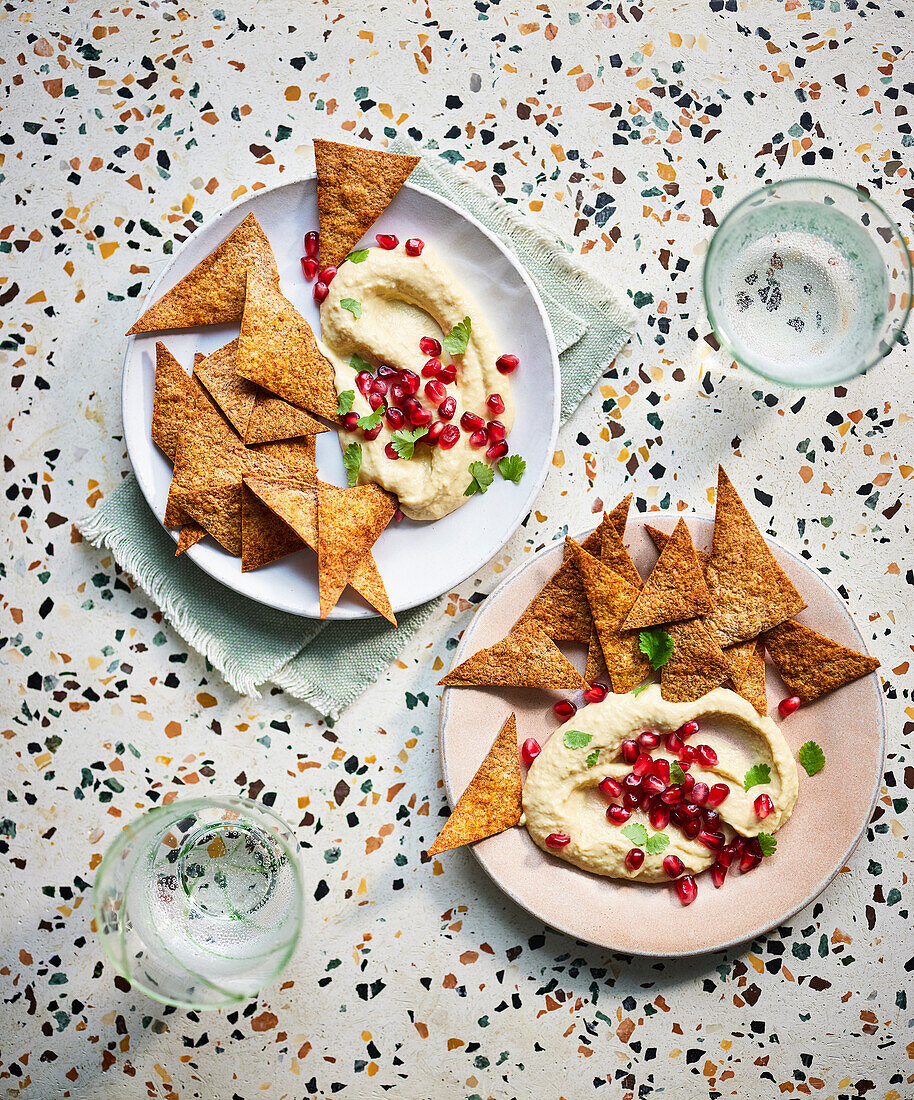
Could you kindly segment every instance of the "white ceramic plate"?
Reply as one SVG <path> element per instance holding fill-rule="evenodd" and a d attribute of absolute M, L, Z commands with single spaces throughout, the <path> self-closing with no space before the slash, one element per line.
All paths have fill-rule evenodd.
<path fill-rule="evenodd" d="M 518 485 L 497 478 L 485 496 L 479 494 L 451 515 L 429 524 L 406 520 L 390 526 L 380 537 L 373 552 L 395 611 L 407 609 L 449 591 L 488 562 L 504 545 L 528 513 L 548 471 L 558 427 L 560 388 L 557 351 L 545 309 L 529 277 L 503 245 L 468 214 L 432 193 L 406 183 L 366 236 L 365 243 L 374 244 L 374 233 L 390 232 L 402 239 L 417 235 L 432 245 L 483 309 L 499 347 L 519 355 L 522 365 L 512 377 L 516 411 L 510 449 L 527 459 L 527 473 Z M 253 211 L 273 246 L 285 294 L 319 333 L 319 313 L 300 268 L 303 234 L 319 224 L 314 176 L 252 195 L 200 228 L 170 262 L 150 290 L 140 312 L 171 288 Z M 219 325 L 131 337 L 125 354 L 122 396 L 124 430 L 128 453 L 142 491 L 157 516 L 163 517 L 172 468 L 150 439 L 156 339 L 160 337 L 189 373 L 195 350 L 209 354 L 238 334 L 236 326 Z M 242 574 L 240 562 L 207 538 L 188 551 L 188 556 L 212 577 L 243 595 L 278 609 L 315 618 L 319 615 L 316 557 L 306 549 L 258 570 Z M 317 462 L 322 479 L 340 485 L 346 485 L 337 433 L 330 431 L 317 436 Z M 372 616 L 377 613 L 349 588 L 329 616 L 346 620 Z"/>
<path fill-rule="evenodd" d="M 698 877 L 698 900 L 684 909 L 669 885 L 648 885 L 596 876 L 541 851 L 521 826 L 472 845 L 474 854 L 497 885 L 523 908 L 550 925 L 574 937 L 625 953 L 659 956 L 686 956 L 722 949 L 753 938 L 782 923 L 814 899 L 842 869 L 863 834 L 879 791 L 884 768 L 885 722 L 882 694 L 876 675 L 867 676 L 799 710 L 781 723 L 776 704 L 788 693 L 770 663 L 766 662 L 768 705 L 795 755 L 804 741 L 815 740 L 825 749 L 826 769 L 811 778 L 799 767 L 800 793 L 792 817 L 777 833 L 778 851 L 745 877 L 731 869 L 721 890 L 715 890 L 707 872 Z M 543 745 L 559 724 L 551 708 L 556 699 L 569 697 L 583 706 L 581 693 L 536 690 L 446 688 L 441 704 L 440 739 L 443 772 L 451 806 L 466 788 L 510 712 L 516 713 L 519 744 L 532 735 Z M 454 665 L 503 637 L 562 561 L 562 542 L 556 541 L 503 580 L 476 613 L 453 657 Z M 865 651 L 867 647 L 843 601 L 810 565 L 769 539 L 777 560 L 809 605 L 796 619 L 854 649 Z M 679 516 L 654 512 L 629 519 L 625 542 L 640 574 L 646 578 L 657 556 L 643 521 L 671 533 Z M 709 543 L 714 521 L 689 514 L 685 517 L 697 547 Z M 580 670 L 584 668 L 584 647 L 563 647 Z"/>

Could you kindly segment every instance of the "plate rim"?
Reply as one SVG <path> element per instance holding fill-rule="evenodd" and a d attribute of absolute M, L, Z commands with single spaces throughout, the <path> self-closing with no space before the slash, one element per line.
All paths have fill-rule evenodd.
<path fill-rule="evenodd" d="M 558 351 L 552 325 L 536 284 L 513 250 L 465 209 L 432 191 L 407 181 L 401 186 L 447 208 L 488 238 L 518 274 L 529 294 L 543 325 L 551 368 L 553 407 L 547 447 L 529 491 L 518 511 L 518 520 L 500 544 L 481 558 L 474 557 L 470 568 L 457 579 L 451 580 L 441 593 L 414 602 L 393 606 L 394 613 L 404 613 L 445 594 L 477 572 L 501 552 L 523 523 L 547 479 L 560 427 L 562 385 Z M 301 609 L 255 595 L 216 575 L 200 560 L 196 544 L 184 554 L 212 580 L 229 590 L 266 607 L 316 622 L 375 620 L 381 617 L 379 612 L 370 606 L 334 607 L 325 619 Z M 121 366 L 121 410 L 124 442 L 131 468 L 147 505 L 161 525 L 161 518 L 151 500 L 154 490 L 139 473 L 133 449 L 140 442 L 127 426 L 129 364 L 137 335 L 148 336 L 152 333 L 127 335 Z M 201 230 L 213 226 L 239 208 L 277 191 L 317 180 L 313 171 L 242 196 L 200 226 Z M 199 230 L 188 236 L 160 272 L 143 298 L 140 316 L 156 300 L 158 288 L 190 243 L 198 235 Z M 163 529 L 176 545 L 180 534 L 163 526 Z M 192 331 L 183 329 L 163 331 Z M 245 573 L 239 573 L 242 582 Z"/>
<path fill-rule="evenodd" d="M 503 885 L 483 860 L 476 843 L 468 846 L 480 867 L 499 890 L 527 913 L 561 934 L 621 954 L 650 958 L 693 958 L 728 950 L 766 934 L 791 918 L 821 895 L 834 880 L 860 844 L 876 806 L 885 769 L 887 746 L 887 723 L 884 693 L 877 689 L 879 705 L 879 768 L 869 806 L 858 831 L 849 847 L 804 899 L 774 920 L 719 944 L 694 950 L 638 950 L 595 941 L 553 923 L 519 898 L 513 890 Z M 826 577 L 816 571 L 812 565 L 778 540 L 763 534 L 766 543 L 773 544 L 822 582 L 839 604 L 862 646 L 863 652 L 870 656 L 868 647 L 849 608 Z M 456 802 L 451 787 L 446 767 L 447 753 L 444 734 L 453 694 L 458 688 L 444 687 L 439 716 L 438 746 L 446 795 L 452 813 Z M 487 606 L 507 587 L 536 561 L 561 545 L 563 540 L 554 539 L 532 555 L 498 583 L 478 610 Z M 639 513 L 632 518 L 644 525 L 652 519 L 693 517 L 713 523 L 713 516 L 699 512 L 672 513 L 659 511 Z M 472 639 L 476 612 L 465 630 L 453 654 L 453 665 L 459 663 Z M 580 544 L 599 524 L 570 535 Z"/>

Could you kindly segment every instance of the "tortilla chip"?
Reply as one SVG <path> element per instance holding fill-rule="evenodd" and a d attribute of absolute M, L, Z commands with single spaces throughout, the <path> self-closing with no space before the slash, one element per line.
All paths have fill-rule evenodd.
<path fill-rule="evenodd" d="M 563 553 L 563 563 L 530 604 L 515 625 L 514 629 L 531 625 L 539 626 L 553 641 L 588 643 L 592 628 L 592 620 L 589 606 L 573 556 L 566 541 Z M 586 540 L 599 553 L 599 527 Z"/>
<path fill-rule="evenodd" d="M 246 443 L 254 444 L 314 435 L 330 430 L 328 426 L 310 416 L 281 398 L 259 391 L 243 438 Z"/>
<path fill-rule="evenodd" d="M 806 604 L 778 563 L 732 485 L 723 468 L 719 466 L 715 520 L 711 555 L 705 573 L 713 607 L 704 622 L 708 631 L 721 646 L 756 637 L 798 613 Z"/>
<path fill-rule="evenodd" d="M 486 686 L 531 687 L 548 689 L 583 688 L 585 684 L 580 675 L 541 628 L 534 623 L 523 627 L 515 626 L 507 636 L 493 645 L 478 651 L 448 673 L 438 684 L 445 686 Z"/>
<path fill-rule="evenodd" d="M 312 330 L 305 319 L 280 292 L 278 286 L 264 270 L 254 267 L 247 275 L 247 292 L 241 325 L 236 366 L 238 374 L 301 408 L 336 421 L 338 402 L 332 366 L 320 351 Z"/>
<path fill-rule="evenodd" d="M 780 676 L 791 692 L 805 703 L 812 702 L 825 694 L 873 672 L 880 667 L 880 662 L 867 654 L 854 651 L 796 622 L 788 621 L 766 632 L 762 641 Z"/>
<path fill-rule="evenodd" d="M 421 158 L 417 156 L 393 154 L 386 151 L 368 149 L 314 138 L 314 149 L 317 177 L 321 267 L 339 265 L 389 204 Z"/>
<path fill-rule="evenodd" d="M 240 556 L 242 551 L 241 532 L 241 479 L 235 481 L 202 483 L 198 489 L 181 491 L 177 499 L 185 513 L 201 525 L 226 551 L 234 556 Z"/>
<path fill-rule="evenodd" d="M 624 537 L 630 505 L 633 498 L 633 493 L 630 493 L 622 500 L 608 513 L 608 517 L 613 524 L 617 532 L 620 540 Z M 586 542 L 581 544 L 586 550 Z"/>
<path fill-rule="evenodd" d="M 253 214 L 249 214 L 225 240 L 174 287 L 166 293 L 140 317 L 127 334 L 214 324 L 238 322 L 242 316 L 245 298 L 245 281 L 248 270 L 254 265 L 261 266 L 273 282 L 278 286 L 278 273 L 270 244 Z"/>
<path fill-rule="evenodd" d="M 764 647 L 759 641 L 753 641 L 730 647 L 724 651 L 731 663 L 732 673 L 730 679 L 734 690 L 753 705 L 757 712 L 761 715 L 767 714 L 767 701 L 764 654 Z"/>
<path fill-rule="evenodd" d="M 175 552 L 176 557 L 185 552 L 202 539 L 207 533 L 205 529 L 195 521 L 189 520 L 180 526 L 179 538 Z"/>
<path fill-rule="evenodd" d="M 599 536 L 600 546 L 598 555 L 602 563 L 638 589 L 642 588 L 642 580 L 624 545 L 622 538 L 632 497 L 631 493 L 609 513 L 605 513 L 602 521 L 595 533 Z M 591 684 L 606 668 L 597 631 L 592 624 L 584 679 Z"/>
<path fill-rule="evenodd" d="M 672 537 L 672 535 L 648 524 L 644 524 L 645 528 L 658 550 L 662 552 Z M 702 568 L 703 574 L 711 555 L 706 551 L 695 548 L 695 554 Z"/>
<path fill-rule="evenodd" d="M 192 420 L 201 397 L 199 388 L 163 343 L 157 340 L 153 406 L 151 425 L 151 436 L 154 442 L 170 461 L 174 462 L 179 436 L 188 419 Z"/>
<path fill-rule="evenodd" d="M 664 700 L 675 702 L 694 701 L 725 682 L 731 675 L 732 669 L 728 658 L 698 619 L 672 623 L 664 627 L 673 642 L 673 651 L 668 663 L 661 668 L 661 695 Z"/>
<path fill-rule="evenodd" d="M 518 751 L 515 714 L 511 713 L 491 748 L 427 854 L 431 856 L 494 835 L 519 824 L 522 813 L 522 785 Z"/>
<path fill-rule="evenodd" d="M 205 358 L 195 366 L 194 374 L 205 387 L 216 404 L 233 426 L 240 437 L 244 440 L 257 396 L 257 388 L 249 381 L 236 373 L 236 362 L 239 340 L 235 339 Z"/>
<path fill-rule="evenodd" d="M 569 538 L 570 543 L 590 607 L 606 667 L 615 693 L 627 693 L 651 672 L 650 664 L 639 648 L 638 632 L 622 629 L 622 625 L 638 596 L 638 589 L 601 562 L 584 552 L 582 547 Z"/>
<path fill-rule="evenodd" d="M 264 566 L 304 547 L 304 541 L 258 498 L 247 483 L 243 481 L 241 512 L 242 534 L 242 571 L 246 572 Z"/>
<path fill-rule="evenodd" d="M 663 550 L 624 625 L 629 629 L 640 629 L 697 617 L 708 612 L 711 607 L 711 598 L 685 522 L 681 517 L 671 538 Z"/>
<path fill-rule="evenodd" d="M 375 484 L 370 483 L 346 489 L 329 486 L 321 489 L 317 498 L 320 617 L 324 618 L 335 605 L 347 584 L 351 584 L 369 556 L 371 547 L 391 520 L 396 509 L 394 498 Z M 395 622 L 383 583 L 375 567 L 361 594 L 390 621 Z"/>
<path fill-rule="evenodd" d="M 598 635 L 595 629 L 591 632 L 591 638 L 589 643 L 584 678 L 589 685 L 599 678 L 607 671 Z"/>
<path fill-rule="evenodd" d="M 188 407 L 193 410 L 181 421 L 175 452 L 174 461 L 177 468 L 183 438 L 192 434 L 201 433 L 218 435 L 225 422 L 197 378 L 190 377 L 188 381 L 194 397 L 193 405 Z M 166 504 L 163 522 L 164 526 L 180 526 L 190 519 L 182 508 L 178 500 L 180 492 L 188 487 L 173 473 Z M 204 357 L 197 352 L 194 363 L 195 369 Z"/>

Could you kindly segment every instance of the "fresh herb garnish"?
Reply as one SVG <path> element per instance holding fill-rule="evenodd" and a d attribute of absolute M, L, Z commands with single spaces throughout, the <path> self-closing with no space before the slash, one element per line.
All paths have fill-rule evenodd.
<path fill-rule="evenodd" d="M 646 848 L 646 852 L 651 855 L 658 854 L 664 851 L 670 845 L 670 837 L 664 832 L 657 832 L 647 841 Z"/>
<path fill-rule="evenodd" d="M 369 249 L 359 249 L 361 250 L 356 250 L 350 253 L 344 258 L 343 262 L 360 263 L 367 259 L 369 253 Z"/>
<path fill-rule="evenodd" d="M 401 429 L 393 432 L 391 436 L 391 444 L 400 458 L 408 460 L 413 457 L 416 441 L 428 433 L 428 426 L 421 426 L 413 430 Z"/>
<path fill-rule="evenodd" d="M 471 318 L 467 316 L 463 321 L 455 325 L 443 339 L 443 348 L 451 356 L 464 354 L 467 348 L 472 328 Z"/>
<path fill-rule="evenodd" d="M 637 697 L 650 686 L 651 686 L 650 682 L 645 682 L 632 689 L 631 693 L 633 697 Z"/>
<path fill-rule="evenodd" d="M 757 839 L 761 848 L 762 854 L 765 857 L 773 855 L 777 846 L 777 841 L 775 837 L 768 833 L 762 833 L 757 834 Z"/>
<path fill-rule="evenodd" d="M 594 767 L 598 762 L 600 754 L 600 749 L 594 749 L 586 758 L 586 763 L 588 767 Z"/>
<path fill-rule="evenodd" d="M 754 786 L 766 784 L 770 783 L 770 766 L 764 763 L 757 763 L 750 768 L 746 773 L 744 780 L 744 790 L 748 791 Z"/>
<path fill-rule="evenodd" d="M 464 493 L 465 496 L 471 496 L 478 491 L 484 494 L 494 479 L 494 472 L 488 465 L 482 462 L 476 461 L 469 464 L 469 472 L 471 476 L 471 481 Z"/>
<path fill-rule="evenodd" d="M 673 761 L 671 765 L 670 772 L 671 779 L 674 784 L 682 784 L 685 779 L 685 773 L 680 764 L 679 761 Z"/>
<path fill-rule="evenodd" d="M 570 749 L 574 749 L 586 747 L 592 739 L 592 734 L 577 730 L 567 730 L 563 736 L 563 741 L 566 747 Z"/>
<path fill-rule="evenodd" d="M 380 425 L 384 411 L 382 406 L 380 406 L 369 414 L 359 417 L 356 423 L 359 428 L 365 430 L 372 430 Z"/>
<path fill-rule="evenodd" d="M 622 828 L 621 832 L 638 847 L 643 847 L 648 841 L 648 832 L 644 825 L 639 823 L 632 823 Z"/>
<path fill-rule="evenodd" d="M 507 455 L 499 461 L 497 468 L 504 479 L 510 481 L 517 483 L 521 480 L 526 468 L 526 462 L 521 456 L 514 454 L 512 455 Z"/>
<path fill-rule="evenodd" d="M 360 301 L 350 298 L 344 298 L 340 300 L 340 306 L 350 312 L 355 319 L 360 319 L 362 312 L 362 307 Z"/>
<path fill-rule="evenodd" d="M 812 776 L 823 770 L 825 763 L 825 756 L 821 747 L 814 741 L 808 741 L 799 748 L 798 757 L 800 763 L 806 771 L 807 775 Z"/>
<path fill-rule="evenodd" d="M 639 650 L 647 656 L 653 670 L 656 671 L 667 664 L 673 652 L 673 641 L 669 634 L 660 627 L 653 627 L 639 631 Z"/>
<path fill-rule="evenodd" d="M 338 414 L 342 416 L 351 411 L 354 400 L 354 390 L 347 390 L 340 392 L 338 400 Z"/>
<path fill-rule="evenodd" d="M 354 354 L 350 357 L 349 366 L 356 372 L 365 371 L 372 373 L 372 365 L 356 354 Z"/>
<path fill-rule="evenodd" d="M 346 448 L 343 454 L 343 460 L 349 487 L 354 487 L 357 482 L 362 459 L 362 449 L 360 443 L 350 443 Z"/>

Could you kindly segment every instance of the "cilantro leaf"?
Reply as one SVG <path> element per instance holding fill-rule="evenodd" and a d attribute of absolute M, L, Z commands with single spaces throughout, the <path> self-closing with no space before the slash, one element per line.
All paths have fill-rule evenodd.
<path fill-rule="evenodd" d="M 353 370 L 358 372 L 363 371 L 368 371 L 369 373 L 373 373 L 371 364 L 366 361 L 356 354 L 353 354 L 350 358 L 349 365 Z"/>
<path fill-rule="evenodd" d="M 350 312 L 356 320 L 361 317 L 362 311 L 361 303 L 357 300 L 350 298 L 344 298 L 340 300 L 340 306 Z"/>
<path fill-rule="evenodd" d="M 383 417 L 384 407 L 380 406 L 370 413 L 359 417 L 357 421 L 357 426 L 364 430 L 370 430 L 379 426 Z"/>
<path fill-rule="evenodd" d="M 471 318 L 467 316 L 463 321 L 455 325 L 443 340 L 443 348 L 450 355 L 461 355 L 466 352 L 472 328 Z"/>
<path fill-rule="evenodd" d="M 347 390 L 340 392 L 338 400 L 338 414 L 342 416 L 351 411 L 354 399 L 354 390 Z"/>
<path fill-rule="evenodd" d="M 587 757 L 585 761 L 588 767 L 594 767 L 598 762 L 600 754 L 600 749 L 594 749 Z"/>
<path fill-rule="evenodd" d="M 814 741 L 808 741 L 800 747 L 798 754 L 799 761 L 805 770 L 808 776 L 812 776 L 823 770 L 825 763 L 825 756 L 823 751 L 819 745 Z"/>
<path fill-rule="evenodd" d="M 637 823 L 632 823 L 622 828 L 621 832 L 638 847 L 643 847 L 648 841 L 648 835 L 647 830 L 643 824 Z"/>
<path fill-rule="evenodd" d="M 413 430 L 401 429 L 393 432 L 391 436 L 391 444 L 400 458 L 409 460 L 413 457 L 416 441 L 428 433 L 428 426 L 422 426 Z"/>
<path fill-rule="evenodd" d="M 631 693 L 633 697 L 637 697 L 650 686 L 650 682 L 645 682 L 632 689 Z"/>
<path fill-rule="evenodd" d="M 658 832 L 653 834 L 647 842 L 646 847 L 646 853 L 650 855 L 659 854 L 665 850 L 670 845 L 670 837 L 664 832 Z"/>
<path fill-rule="evenodd" d="M 673 652 L 673 641 L 669 634 L 660 627 L 653 627 L 639 631 L 639 650 L 647 656 L 653 670 L 656 671 L 667 664 Z"/>
<path fill-rule="evenodd" d="M 357 482 L 362 459 L 362 449 L 360 443 L 350 443 L 346 448 L 343 454 L 343 460 L 346 472 L 348 485 L 353 488 Z"/>
<path fill-rule="evenodd" d="M 761 848 L 763 856 L 771 856 L 775 851 L 777 847 L 777 841 L 775 837 L 768 833 L 762 832 L 757 835 L 757 839 Z"/>
<path fill-rule="evenodd" d="M 673 761 L 671 765 L 670 772 L 671 779 L 674 784 L 682 784 L 685 779 L 685 773 L 680 764 L 679 761 Z"/>
<path fill-rule="evenodd" d="M 750 768 L 746 773 L 744 780 L 744 790 L 748 791 L 754 786 L 766 784 L 770 783 L 770 766 L 764 763 L 757 763 Z"/>
<path fill-rule="evenodd" d="M 494 472 L 488 465 L 482 462 L 476 461 L 469 464 L 469 472 L 471 476 L 471 481 L 464 493 L 465 496 L 472 496 L 477 490 L 484 494 L 494 479 Z"/>
<path fill-rule="evenodd" d="M 526 461 L 520 456 L 516 454 L 506 456 L 499 461 L 497 468 L 504 479 L 510 481 L 517 483 L 521 480 L 526 468 Z"/>
<path fill-rule="evenodd" d="M 346 262 L 347 260 L 352 263 L 360 263 L 367 259 L 369 252 L 367 248 L 365 249 L 355 250 L 347 255 L 342 262 Z"/>
<path fill-rule="evenodd" d="M 570 749 L 574 749 L 586 747 L 592 739 L 592 735 L 582 731 L 576 730 L 567 730 L 563 736 L 563 741 L 566 747 Z"/>

